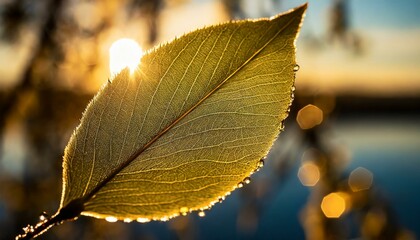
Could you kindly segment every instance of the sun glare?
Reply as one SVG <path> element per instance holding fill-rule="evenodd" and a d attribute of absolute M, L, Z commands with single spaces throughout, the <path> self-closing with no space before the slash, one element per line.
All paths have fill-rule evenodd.
<path fill-rule="evenodd" d="M 142 50 L 138 43 L 131 39 L 123 38 L 114 42 L 111 46 L 109 50 L 110 58 L 110 71 L 111 75 L 116 75 L 122 70 L 127 67 L 129 68 L 132 74 L 137 67 L 143 54 Z"/>

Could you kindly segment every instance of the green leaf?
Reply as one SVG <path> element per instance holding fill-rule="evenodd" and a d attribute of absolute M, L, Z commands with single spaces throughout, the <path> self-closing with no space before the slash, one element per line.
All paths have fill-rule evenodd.
<path fill-rule="evenodd" d="M 206 209 L 233 190 L 257 169 L 261 158 L 265 156 L 282 127 L 283 120 L 287 117 L 292 98 L 295 61 L 295 42 L 306 7 L 304 5 L 287 13 L 270 19 L 231 22 L 197 30 L 156 48 L 144 55 L 136 72 L 131 75 L 127 69 L 123 71 L 101 89 L 88 106 L 78 127 L 72 136 L 66 148 L 63 164 L 63 188 L 61 209 L 73 201 L 83 203 L 83 215 L 105 218 L 145 221 L 149 219 L 165 219 L 194 210 Z"/>

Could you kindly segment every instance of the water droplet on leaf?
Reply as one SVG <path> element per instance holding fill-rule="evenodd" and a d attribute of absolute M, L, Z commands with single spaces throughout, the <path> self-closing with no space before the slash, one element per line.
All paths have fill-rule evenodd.
<path fill-rule="evenodd" d="M 180 209 L 180 213 L 182 216 L 186 216 L 189 211 L 188 207 L 181 207 Z"/>
<path fill-rule="evenodd" d="M 238 182 L 237 188 L 241 188 L 245 185 L 241 182 L 239 184 Z"/>
<path fill-rule="evenodd" d="M 45 212 L 41 213 L 41 215 L 39 216 L 39 220 L 43 222 L 47 220 L 49 217 L 49 215 Z"/>
<path fill-rule="evenodd" d="M 299 71 L 300 67 L 298 64 L 296 64 L 293 69 L 294 73 L 295 72 Z"/>
<path fill-rule="evenodd" d="M 204 217 L 205 216 L 205 212 L 204 211 L 200 211 L 199 213 L 198 211 L 198 216 L 200 217 Z"/>
<path fill-rule="evenodd" d="M 129 218 L 125 218 L 123 221 L 126 223 L 129 223 L 133 221 L 133 220 Z"/>
<path fill-rule="evenodd" d="M 119 220 L 117 218 L 112 216 L 109 216 L 105 218 L 106 221 L 111 222 L 116 222 Z"/>
<path fill-rule="evenodd" d="M 152 221 L 150 219 L 146 218 L 137 218 L 136 221 L 140 223 L 146 223 Z"/>
<path fill-rule="evenodd" d="M 251 180 L 250 177 L 246 177 L 243 181 L 243 183 L 248 184 L 252 181 Z"/>
<path fill-rule="evenodd" d="M 27 226 L 23 228 L 23 231 L 26 233 L 30 232 L 30 230 L 32 226 L 31 225 L 27 225 Z"/>
<path fill-rule="evenodd" d="M 265 158 L 262 158 L 258 163 L 257 167 L 260 168 L 262 168 L 264 166 L 265 162 Z"/>

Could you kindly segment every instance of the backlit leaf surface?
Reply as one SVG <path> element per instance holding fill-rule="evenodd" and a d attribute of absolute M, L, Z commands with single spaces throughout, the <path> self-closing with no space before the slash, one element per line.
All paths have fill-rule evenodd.
<path fill-rule="evenodd" d="M 144 220 L 151 219 L 164 219 L 194 210 L 204 209 L 231 191 L 257 168 L 261 158 L 265 156 L 282 127 L 292 100 L 295 60 L 295 41 L 306 5 L 271 19 L 232 22 L 197 30 L 156 48 L 144 55 L 136 72 L 131 75 L 127 69 L 123 71 L 101 89 L 86 109 L 80 124 L 72 136 L 66 148 L 63 165 L 63 189 L 61 207 L 76 199 L 82 199 L 85 208 L 82 214 L 104 218 Z"/>

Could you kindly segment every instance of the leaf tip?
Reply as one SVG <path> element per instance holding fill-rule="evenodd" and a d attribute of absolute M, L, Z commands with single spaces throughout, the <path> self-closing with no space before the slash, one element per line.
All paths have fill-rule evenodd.
<path fill-rule="evenodd" d="M 301 16 L 302 20 L 305 16 L 305 15 L 308 5 L 308 3 L 305 3 L 297 7 L 291 9 L 282 13 L 275 15 L 269 19 L 271 19 L 271 20 L 279 18 L 283 17 L 282 16 L 291 14 Z"/>
<path fill-rule="evenodd" d="M 305 13 L 306 9 L 307 11 L 308 6 L 308 2 L 305 3 L 299 6 L 292 9 L 290 10 L 293 12 L 295 11 Z"/>

